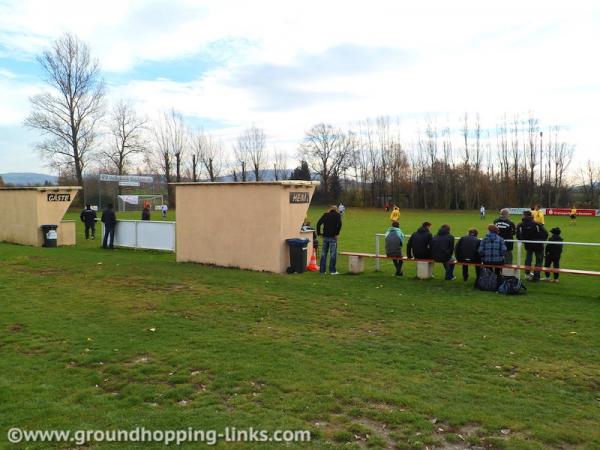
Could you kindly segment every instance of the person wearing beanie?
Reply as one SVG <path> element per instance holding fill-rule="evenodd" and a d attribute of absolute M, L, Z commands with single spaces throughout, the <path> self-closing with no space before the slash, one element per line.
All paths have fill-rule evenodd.
<path fill-rule="evenodd" d="M 488 232 L 484 239 L 482 239 L 479 248 L 479 253 L 481 256 L 482 261 L 484 265 L 500 266 L 504 264 L 504 258 L 507 248 L 503 238 L 499 236 L 499 228 L 495 225 L 492 224 L 488 226 Z M 497 276 L 500 277 L 502 271 L 501 267 L 495 267 L 494 270 Z"/>
<path fill-rule="evenodd" d="M 553 268 L 557 269 L 560 268 L 560 261 L 563 249 L 563 244 L 547 244 L 545 248 L 545 261 L 544 266 L 548 268 Z M 547 242 L 563 242 L 563 238 L 561 236 L 561 229 L 557 227 L 550 229 L 551 235 Z M 552 280 L 550 276 L 550 272 L 546 271 L 545 276 L 546 281 L 559 283 L 559 273 L 555 272 Z"/>

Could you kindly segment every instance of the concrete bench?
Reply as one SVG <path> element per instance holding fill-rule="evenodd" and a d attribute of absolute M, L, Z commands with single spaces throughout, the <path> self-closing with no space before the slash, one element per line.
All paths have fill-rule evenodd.
<path fill-rule="evenodd" d="M 347 252 L 339 252 L 340 256 L 348 256 L 349 272 L 355 274 L 364 272 L 364 262 L 366 258 L 378 259 L 401 260 L 409 262 L 415 262 L 417 265 L 417 278 L 424 279 L 432 278 L 433 266 L 434 261 L 431 259 L 421 259 L 402 257 L 389 257 L 385 255 L 378 255 L 369 253 Z M 505 276 L 515 275 L 520 270 L 527 270 L 533 272 L 537 271 L 544 272 L 569 274 L 591 276 L 600 276 L 600 272 L 563 268 L 552 268 L 529 266 L 512 264 L 494 265 L 485 265 L 481 263 L 461 262 L 454 260 L 449 262 L 452 264 L 466 266 L 474 266 L 494 268 L 501 268 Z"/>

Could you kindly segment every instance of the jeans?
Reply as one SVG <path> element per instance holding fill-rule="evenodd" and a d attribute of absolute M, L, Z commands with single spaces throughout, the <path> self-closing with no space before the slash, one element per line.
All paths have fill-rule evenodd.
<path fill-rule="evenodd" d="M 549 254 L 547 256 L 546 254 L 544 266 L 548 268 L 552 267 L 557 269 L 560 268 L 560 256 L 557 256 Z M 559 273 L 554 273 L 554 280 L 559 279 Z M 545 275 L 548 280 L 550 277 L 550 272 L 545 272 Z"/>
<path fill-rule="evenodd" d="M 105 224 L 105 232 L 103 240 L 103 248 L 113 248 L 114 239 L 115 227 L 116 226 L 106 226 Z M 108 247 L 107 245 L 108 242 Z"/>
<path fill-rule="evenodd" d="M 532 264 L 533 257 L 535 254 L 535 267 L 542 267 L 544 252 L 542 248 L 538 250 L 527 250 L 526 255 L 525 262 L 525 266 L 531 266 Z M 534 273 L 534 279 L 539 280 L 540 278 L 540 271 L 536 270 Z M 527 276 L 531 273 L 528 269 L 525 272 Z"/>
<path fill-rule="evenodd" d="M 85 226 L 85 237 L 86 241 L 89 237 L 90 233 L 91 230 L 91 235 L 93 239 L 95 236 L 95 223 L 89 223 L 91 224 L 86 223 Z"/>
<path fill-rule="evenodd" d="M 327 263 L 327 256 L 330 252 L 330 261 L 329 272 L 332 273 L 338 272 L 336 271 L 337 249 L 337 239 L 329 237 L 323 237 L 322 252 L 320 260 L 320 272 L 325 274 Z"/>
<path fill-rule="evenodd" d="M 454 277 L 454 269 L 455 265 L 454 264 L 450 264 L 450 260 L 449 262 L 444 262 L 443 265 L 445 269 L 445 279 L 448 280 L 452 280 Z"/>

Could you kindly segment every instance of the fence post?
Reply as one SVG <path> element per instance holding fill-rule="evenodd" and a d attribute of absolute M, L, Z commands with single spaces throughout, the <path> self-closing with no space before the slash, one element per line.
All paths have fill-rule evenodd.
<path fill-rule="evenodd" d="M 376 250 L 375 253 L 377 257 L 375 263 L 375 269 L 376 271 L 380 271 L 380 258 L 379 260 L 380 250 L 379 241 L 379 237 L 376 233 L 375 238 L 375 246 Z"/>
<path fill-rule="evenodd" d="M 518 241 L 517 244 L 517 265 L 521 265 L 522 246 L 522 242 Z M 521 270 L 517 270 L 517 278 L 520 279 L 521 277 Z"/>

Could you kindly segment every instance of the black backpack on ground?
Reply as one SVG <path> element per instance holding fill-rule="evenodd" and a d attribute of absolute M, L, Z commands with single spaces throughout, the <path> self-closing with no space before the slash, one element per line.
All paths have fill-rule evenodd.
<path fill-rule="evenodd" d="M 502 282 L 498 288 L 498 292 L 507 295 L 517 295 L 526 293 L 527 289 L 525 285 L 520 281 L 522 280 L 512 276 L 502 278 Z"/>
<path fill-rule="evenodd" d="M 493 271 L 488 268 L 483 268 L 478 278 L 476 283 L 476 287 L 483 291 L 497 291 L 498 287 L 498 280 L 497 276 L 494 271 Z"/>

